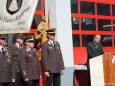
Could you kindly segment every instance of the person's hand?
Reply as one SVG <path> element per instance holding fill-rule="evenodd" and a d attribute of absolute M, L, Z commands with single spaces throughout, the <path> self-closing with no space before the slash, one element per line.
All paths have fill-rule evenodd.
<path fill-rule="evenodd" d="M 16 82 L 15 81 L 15 79 L 12 79 L 12 83 Z"/>
<path fill-rule="evenodd" d="M 64 70 L 61 70 L 61 75 L 65 74 L 64 73 Z"/>
<path fill-rule="evenodd" d="M 49 77 L 49 72 L 45 72 L 45 76 L 48 77 Z"/>
<path fill-rule="evenodd" d="M 29 80 L 27 77 L 24 81 L 28 82 Z"/>

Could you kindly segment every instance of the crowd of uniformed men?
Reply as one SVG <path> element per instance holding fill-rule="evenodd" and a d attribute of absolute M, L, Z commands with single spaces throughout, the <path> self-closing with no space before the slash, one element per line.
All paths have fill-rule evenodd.
<path fill-rule="evenodd" d="M 41 72 L 42 74 L 43 72 L 46 77 L 45 82 L 45 86 L 60 86 L 60 76 L 64 74 L 64 64 L 62 55 L 59 43 L 53 39 L 55 39 L 55 33 L 54 29 L 50 29 L 52 30 L 48 30 L 47 33 L 48 40 L 47 41 L 43 43 L 41 48 L 42 50 L 42 55 L 41 53 L 42 59 L 41 64 L 42 62 L 44 72 L 41 71 L 41 67 L 40 62 L 38 58 L 38 53 L 36 49 L 34 47 L 35 40 L 33 36 L 31 35 L 20 34 L 16 34 L 14 38 L 15 42 L 14 44 L 8 47 L 4 46 L 8 43 L 6 43 L 7 37 L 5 34 L 0 34 L 0 86 L 39 86 L 39 80 L 41 76 Z"/>

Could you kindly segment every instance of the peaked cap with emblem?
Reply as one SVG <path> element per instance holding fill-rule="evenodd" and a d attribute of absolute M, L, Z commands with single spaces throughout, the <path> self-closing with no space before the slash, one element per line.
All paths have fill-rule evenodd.
<path fill-rule="evenodd" d="M 7 38 L 6 34 L 0 34 L 0 39 L 6 39 Z"/>
<path fill-rule="evenodd" d="M 35 35 L 27 35 L 25 39 L 25 42 L 30 42 L 33 41 L 31 42 L 35 41 L 34 36 Z"/>
<path fill-rule="evenodd" d="M 56 29 L 55 28 L 51 28 L 51 29 L 46 30 L 47 34 L 55 36 L 55 33 Z"/>

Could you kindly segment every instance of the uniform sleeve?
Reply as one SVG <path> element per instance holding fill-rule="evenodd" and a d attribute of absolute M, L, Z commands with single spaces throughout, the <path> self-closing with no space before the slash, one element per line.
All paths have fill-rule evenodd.
<path fill-rule="evenodd" d="M 11 49 L 9 47 L 8 50 L 10 54 L 9 53 L 10 57 L 10 61 L 9 61 L 11 65 L 11 67 L 12 79 L 15 79 L 16 77 L 14 65 L 14 60 L 11 54 Z"/>
<path fill-rule="evenodd" d="M 40 60 L 37 58 L 39 57 L 37 51 L 35 50 L 36 57 L 38 61 L 38 71 L 40 76 L 42 74 L 41 69 Z"/>
<path fill-rule="evenodd" d="M 89 57 L 93 57 L 94 57 L 94 56 L 91 51 L 91 48 L 89 44 L 86 45 L 87 49 L 87 53 Z M 91 58 L 87 58 L 89 59 Z"/>
<path fill-rule="evenodd" d="M 48 58 L 47 46 L 44 44 L 42 44 L 41 49 L 42 51 L 41 55 L 42 53 L 41 57 L 42 55 L 42 60 L 44 71 L 47 72 L 49 71 Z"/>
<path fill-rule="evenodd" d="M 61 63 L 61 67 L 64 71 L 65 67 L 64 64 L 63 57 L 61 49 L 60 44 L 57 42 L 60 48 L 60 49 L 61 61 L 60 59 Z"/>
<path fill-rule="evenodd" d="M 39 75 L 42 75 L 41 68 L 40 62 L 38 58 L 38 65 Z"/>
<path fill-rule="evenodd" d="M 19 59 L 19 63 L 21 71 L 23 78 L 24 79 L 28 78 L 26 66 L 26 60 L 25 56 L 26 58 L 25 51 L 22 49 L 24 48 L 20 49 L 19 48 L 19 53 L 18 57 Z"/>
<path fill-rule="evenodd" d="M 11 62 L 12 74 L 12 79 L 15 79 L 16 77 L 16 75 L 14 66 L 13 62 L 14 64 L 14 60 L 12 56 L 11 58 Z"/>

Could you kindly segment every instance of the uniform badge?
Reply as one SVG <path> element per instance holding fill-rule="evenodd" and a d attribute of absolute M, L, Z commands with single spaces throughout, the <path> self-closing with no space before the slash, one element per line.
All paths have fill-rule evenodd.
<path fill-rule="evenodd" d="M 58 46 L 57 49 L 60 49 Z"/>
<path fill-rule="evenodd" d="M 33 55 L 32 54 L 28 54 L 29 57 L 33 57 Z"/>
<path fill-rule="evenodd" d="M 5 54 L 6 58 L 7 56 L 10 60 L 10 55 L 7 51 Z"/>
<path fill-rule="evenodd" d="M 27 72 L 23 71 L 23 74 L 26 75 L 26 73 Z"/>
<path fill-rule="evenodd" d="M 51 47 L 49 47 L 49 50 L 53 50 L 53 48 Z"/>
<path fill-rule="evenodd" d="M 51 44 L 50 40 L 49 42 L 48 40 L 48 44 Z"/>
<path fill-rule="evenodd" d="M 18 52 L 17 52 L 13 50 L 11 52 L 11 56 L 14 56 L 12 57 L 16 56 L 17 57 L 18 56 Z"/>
<path fill-rule="evenodd" d="M 31 51 L 28 49 L 26 49 L 26 51 Z"/>
<path fill-rule="evenodd" d="M 11 64 L 11 60 L 9 59 L 7 59 L 7 61 L 10 65 Z"/>
<path fill-rule="evenodd" d="M 57 44 L 55 41 L 54 44 Z"/>
<path fill-rule="evenodd" d="M 51 49 L 53 47 L 48 47 Z"/>

